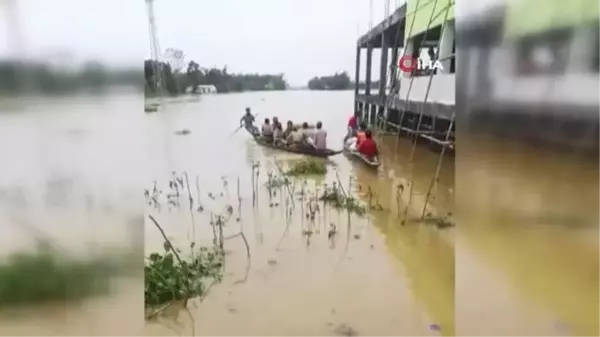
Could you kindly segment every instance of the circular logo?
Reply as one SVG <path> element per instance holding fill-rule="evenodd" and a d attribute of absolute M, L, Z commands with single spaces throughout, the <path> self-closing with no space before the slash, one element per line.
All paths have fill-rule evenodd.
<path fill-rule="evenodd" d="M 399 61 L 398 66 L 403 72 L 412 72 L 412 71 L 417 69 L 418 61 L 417 59 L 411 56 L 405 55 L 401 57 Z"/>

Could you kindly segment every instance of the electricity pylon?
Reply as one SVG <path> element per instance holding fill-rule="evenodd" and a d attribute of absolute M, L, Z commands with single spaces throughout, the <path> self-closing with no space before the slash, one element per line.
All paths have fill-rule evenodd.
<path fill-rule="evenodd" d="M 151 51 L 151 58 L 153 62 L 154 80 L 155 88 L 160 91 L 162 87 L 162 71 L 160 63 L 161 61 L 161 55 L 160 48 L 157 35 L 156 22 L 154 11 L 154 0 L 145 0 L 147 9 L 149 24 L 150 45 Z"/>

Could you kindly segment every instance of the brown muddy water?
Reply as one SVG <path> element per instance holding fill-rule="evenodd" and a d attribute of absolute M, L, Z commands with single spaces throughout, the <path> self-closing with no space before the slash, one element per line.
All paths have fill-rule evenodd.
<path fill-rule="evenodd" d="M 457 334 L 486 335 L 566 335 L 595 336 L 599 334 L 599 298 L 598 158 L 583 158 L 574 152 L 560 155 L 519 143 L 503 142 L 483 138 L 460 142 L 463 150 L 456 168 L 456 183 L 461 187 L 456 196 L 458 212 L 461 216 L 460 226 L 456 227 L 456 317 Z"/>
<path fill-rule="evenodd" d="M 52 233 L 74 252 L 86 252 L 90 241 L 113 241 L 113 247 L 132 242 L 130 222 L 140 219 L 144 189 L 156 182 L 163 191 L 174 172 L 188 174 L 193 195 L 199 194 L 205 211 L 194 213 L 194 227 L 188 209 L 146 208 L 146 215 L 153 214 L 176 244 L 185 249 L 191 240 L 209 244 L 213 234 L 209 224 L 210 212 L 222 213 L 226 205 L 233 204 L 237 214 L 238 178 L 241 203 L 240 222 L 231 221 L 225 228 L 225 236 L 243 230 L 250 246 L 250 259 L 240 237 L 226 240 L 226 268 L 224 281 L 214 286 L 203 302 L 191 301 L 187 310 L 171 310 L 167 316 L 140 326 L 143 315 L 142 284 L 125 280 L 109 298 L 93 299 L 86 304 L 43 307 L 21 320 L 0 318 L 1 334 L 35 334 L 246 335 L 560 335 L 598 335 L 598 167 L 519 146 L 482 141 L 476 155 L 457 155 L 457 169 L 447 157 L 426 212 L 438 217 L 455 212 L 454 178 L 461 188 L 456 195 L 460 217 L 455 228 L 439 229 L 426 224 L 402 223 L 398 214 L 408 202 L 411 180 L 414 187 L 409 218 L 420 215 L 438 160 L 438 154 L 419 146 L 412 164 L 409 160 L 411 145 L 407 140 L 380 139 L 383 166 L 375 173 L 340 155 L 332 157 L 327 177 L 306 179 L 307 189 L 339 180 L 366 203 L 370 199 L 384 208 L 363 218 L 323 208 L 313 223 L 304 217 L 301 195 L 295 195 L 293 215 L 286 217 L 285 190 L 270 200 L 266 187 L 267 174 L 302 157 L 260 148 L 242 131 L 232 134 L 247 105 L 261 118 L 277 116 L 283 121 L 322 121 L 329 134 L 329 147 L 340 148 L 346 121 L 353 108 L 351 92 L 296 92 L 207 95 L 198 101 L 183 99 L 168 103 L 163 111 L 145 115 L 139 97 L 123 95 L 117 102 L 92 99 L 45 103 L 45 114 L 20 112 L 0 116 L 0 155 L 14 160 L 0 167 L 0 186 L 10 207 L 0 209 L 2 225 L 10 235 L 0 237 L 3 254 L 28 247 L 27 235 L 18 226 L 19 221 L 48 223 Z M 163 250 L 160 232 L 145 220 L 145 254 Z M 252 202 L 252 164 L 259 162 L 257 205 Z M 332 241 L 327 238 L 332 222 L 338 230 Z M 46 192 L 63 204 L 47 204 Z M 17 158 L 11 144 L 22 144 Z M 181 129 L 190 129 L 187 135 L 175 134 Z M 397 199 L 399 184 L 405 187 Z"/>

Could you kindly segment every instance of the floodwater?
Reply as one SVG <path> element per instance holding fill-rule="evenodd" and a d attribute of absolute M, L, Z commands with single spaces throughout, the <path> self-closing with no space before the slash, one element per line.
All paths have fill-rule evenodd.
<path fill-rule="evenodd" d="M 461 220 L 456 232 L 456 316 L 457 334 L 486 335 L 575 335 L 595 336 L 599 334 L 599 320 L 598 176 L 598 158 L 583 158 L 575 152 L 559 155 L 519 143 L 501 142 L 481 138 L 462 142 L 464 150 L 456 169 L 457 184 L 462 187 L 456 195 L 456 199 Z"/>
<path fill-rule="evenodd" d="M 205 214 L 195 215 L 197 240 L 213 238 L 209 224 L 209 209 L 219 213 L 228 202 L 237 209 L 237 182 L 239 177 L 242 202 L 241 224 L 234 222 L 226 227 L 226 236 L 239 232 L 241 225 L 249 242 L 251 267 L 245 283 L 239 281 L 245 277 L 247 258 L 244 242 L 238 238 L 227 241 L 226 276 L 222 284 L 215 286 L 201 305 L 190 307 L 192 321 L 187 313 L 180 314 L 176 323 L 164 319 L 150 323 L 144 333 L 150 335 L 180 334 L 216 335 L 330 335 L 334 334 L 389 335 L 425 335 L 454 334 L 453 278 L 454 261 L 450 229 L 446 234 L 432 227 L 414 224 L 401 225 L 403 205 L 398 216 L 397 185 L 406 185 L 399 204 L 404 205 L 408 197 L 411 180 L 409 158 L 411 143 L 401 139 L 396 152 L 396 139 L 387 139 L 382 145 L 383 165 L 379 172 L 373 172 L 357 163 L 351 163 L 342 154 L 331 158 L 332 164 L 326 177 L 307 179 L 309 193 L 315 193 L 315 185 L 338 183 L 361 196 L 363 202 L 368 203 L 369 187 L 372 191 L 371 202 L 381 204 L 384 210 L 365 218 L 323 208 L 313 225 L 304 215 L 302 200 L 295 196 L 295 209 L 287 222 L 284 199 L 278 194 L 279 206 L 271 207 L 265 183 L 269 172 L 278 172 L 277 165 L 284 166 L 302 156 L 278 152 L 257 146 L 244 130 L 233 134 L 246 105 L 262 118 L 276 116 L 285 121 L 316 123 L 320 119 L 329 133 L 329 148 L 341 149 L 346 120 L 352 111 L 352 93 L 287 92 L 206 96 L 198 103 L 172 105 L 162 112 L 148 115 L 153 163 L 150 167 L 163 191 L 173 172 L 187 172 L 194 195 L 197 176 L 202 198 L 213 206 L 205 206 Z M 425 193 L 437 166 L 438 154 L 417 148 L 412 203 L 417 213 L 421 210 Z M 189 243 L 191 219 L 186 205 L 183 212 L 149 210 L 183 248 Z M 447 213 L 452 210 L 452 193 L 453 173 L 451 161 L 445 161 L 433 206 L 427 212 Z M 162 249 L 162 239 L 158 230 L 149 221 L 146 226 L 146 252 Z M 252 206 L 252 163 L 260 164 L 257 207 Z M 332 222 L 339 233 L 332 244 L 327 238 Z M 173 135 L 174 130 L 188 129 L 192 132 L 187 136 Z M 207 193 L 224 196 L 215 201 L 209 199 Z M 311 228 L 313 233 L 309 239 L 302 233 Z M 223 180 L 227 181 L 227 189 L 222 188 Z M 299 182 L 295 192 L 303 185 Z"/>
<path fill-rule="evenodd" d="M 115 252 L 135 250 L 141 261 L 142 245 L 137 243 L 143 226 L 139 194 L 146 179 L 140 170 L 144 157 L 144 123 L 142 95 L 134 93 L 117 93 L 107 96 L 84 96 L 64 98 L 34 98 L 24 99 L 15 104 L 0 103 L 0 228 L 0 259 L 14 252 L 30 251 L 36 248 L 34 236 L 44 236 L 72 258 L 99 255 L 116 257 Z M 139 276 L 123 276 L 115 279 L 113 289 L 109 294 L 77 303 L 48 304 L 34 308 L 15 308 L 15 313 L 0 312 L 0 335 L 135 335 L 143 326 L 136 317 L 143 316 L 143 285 Z"/>
<path fill-rule="evenodd" d="M 190 241 L 209 244 L 213 237 L 209 214 L 221 214 L 231 204 L 237 216 L 240 197 L 240 221 L 231 220 L 224 228 L 226 237 L 244 231 L 250 253 L 239 236 L 225 241 L 227 256 L 224 281 L 213 286 L 204 301 L 191 301 L 188 310 L 174 310 L 166 317 L 139 325 L 142 316 L 142 285 L 120 287 L 111 298 L 95 300 L 83 307 L 39 309 L 53 315 L 33 316 L 18 322 L 0 319 L 1 333 L 16 334 L 125 334 L 158 335 L 563 335 L 598 335 L 598 164 L 546 153 L 523 146 L 483 140 L 460 145 L 466 155 L 457 154 L 457 168 L 450 157 L 444 158 L 438 182 L 434 184 L 426 213 L 435 216 L 449 216 L 458 226 L 444 229 L 409 221 L 402 225 L 403 212 L 410 199 L 408 219 L 420 216 L 438 164 L 439 153 L 417 146 L 413 162 L 409 162 L 412 144 L 404 139 L 380 139 L 383 166 L 376 173 L 340 155 L 332 157 L 328 175 L 299 182 L 291 193 L 284 188 L 271 198 L 264 184 L 269 174 L 302 157 L 258 147 L 243 130 L 233 133 L 246 106 L 261 118 L 277 116 L 283 121 L 322 121 L 329 134 L 330 148 L 340 148 L 346 121 L 353 108 L 353 92 L 310 92 L 294 91 L 204 96 L 199 100 L 180 99 L 169 102 L 162 111 L 145 115 L 139 98 L 125 95 L 108 101 L 96 98 L 45 102 L 44 114 L 25 111 L 0 116 L 0 155 L 12 159 L 0 167 L 0 187 L 12 207 L 0 208 L 1 222 L 9 234 L 0 236 L 2 253 L 29 247 L 18 223 L 25 220 L 42 223 L 69 249 L 79 252 L 95 237 L 122 245 L 131 239 L 130 223 L 139 219 L 143 201 L 142 188 L 151 188 L 154 181 L 164 191 L 174 172 L 187 175 L 195 201 L 203 204 L 204 211 L 190 213 L 185 202 L 177 209 L 146 207 L 146 215 L 154 215 L 174 244 L 185 250 Z M 322 207 L 313 222 L 305 217 L 305 201 L 298 193 L 304 185 L 308 194 L 315 193 L 316 186 L 338 182 L 368 203 L 380 204 L 383 209 L 362 218 Z M 163 250 L 160 231 L 145 217 L 145 254 Z M 255 205 L 253 201 L 252 165 L 260 162 Z M 332 223 L 338 229 L 332 240 L 327 239 Z M 20 144 L 19 157 L 14 157 L 14 144 Z M 289 194 L 294 194 L 294 204 L 284 202 Z M 103 310 L 122 302 L 119 310 Z M 190 129 L 187 135 L 175 134 L 181 129 Z M 454 191 L 454 176 L 460 189 Z"/>

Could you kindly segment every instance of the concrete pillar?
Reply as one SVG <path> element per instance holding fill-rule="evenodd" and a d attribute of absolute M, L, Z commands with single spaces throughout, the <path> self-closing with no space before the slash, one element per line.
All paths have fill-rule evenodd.
<path fill-rule="evenodd" d="M 414 54 L 415 50 L 415 43 L 413 39 L 409 38 L 405 43 L 404 49 L 402 55 L 403 56 L 410 56 Z M 405 77 L 410 77 L 411 73 L 410 71 L 404 71 L 400 70 L 401 74 Z"/>
<path fill-rule="evenodd" d="M 487 102 L 491 94 L 490 79 L 490 63 L 491 51 L 489 47 L 488 47 L 478 49 L 478 60 L 476 70 L 477 77 L 475 90 L 476 90 L 476 98 L 483 102 Z"/>
<path fill-rule="evenodd" d="M 451 59 L 444 59 L 452 54 L 453 45 L 455 37 L 455 20 L 449 20 L 443 25 L 439 43 L 439 48 L 438 59 L 443 59 L 442 64 L 445 73 L 450 73 L 451 65 Z"/>
<path fill-rule="evenodd" d="M 393 87 L 397 79 L 398 69 L 398 60 L 399 62 L 398 55 L 398 47 L 396 46 L 392 46 L 391 58 L 390 67 L 390 87 Z"/>
<path fill-rule="evenodd" d="M 368 96 L 370 95 L 371 87 L 371 80 L 372 60 L 372 53 L 373 49 L 372 46 L 368 45 L 367 47 L 366 66 L 366 73 L 365 84 L 366 86 L 365 91 L 365 95 Z"/>
<path fill-rule="evenodd" d="M 591 66 L 592 56 L 594 52 L 593 49 L 595 48 L 594 44 L 589 42 L 594 41 L 593 35 L 596 28 L 594 28 L 589 25 L 583 25 L 575 29 L 574 29 L 570 48 L 569 57 L 567 61 L 567 72 L 574 73 L 586 73 L 591 71 Z"/>
<path fill-rule="evenodd" d="M 385 96 L 386 92 L 387 77 L 388 59 L 388 48 L 387 41 L 384 33 L 382 33 L 381 40 L 381 51 L 380 72 L 379 95 L 381 97 Z"/>
<path fill-rule="evenodd" d="M 355 78 L 355 100 L 359 93 L 360 75 L 360 65 L 361 47 L 359 46 L 358 45 L 356 53 Z"/>

